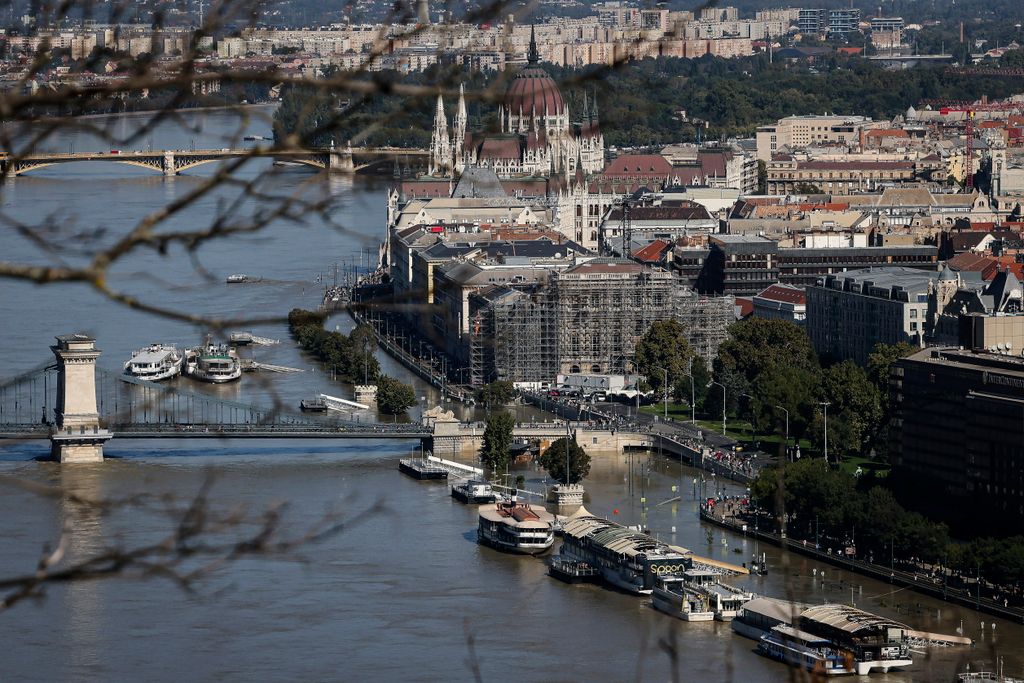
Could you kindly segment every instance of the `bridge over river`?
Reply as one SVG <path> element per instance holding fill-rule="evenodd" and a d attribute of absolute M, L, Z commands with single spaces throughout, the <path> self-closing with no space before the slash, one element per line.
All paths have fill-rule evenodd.
<path fill-rule="evenodd" d="M 280 148 L 272 146 L 258 146 L 253 148 L 198 150 L 112 150 L 104 152 L 34 153 L 22 155 L 0 152 L 0 169 L 7 178 L 22 175 L 31 171 L 55 165 L 83 162 L 111 162 L 144 168 L 172 176 L 208 163 L 251 158 L 272 158 L 334 172 L 354 173 L 387 164 L 397 164 L 401 167 L 423 165 L 430 154 L 428 150 L 409 148 L 376 147 L 312 148 Z"/>
<path fill-rule="evenodd" d="M 17 376 L 0 381 L 0 439 L 50 439 L 53 457 L 62 461 L 102 461 L 102 444 L 111 438 L 259 439 L 272 438 L 353 439 L 416 439 L 439 455 L 473 454 L 480 448 L 484 427 L 480 422 L 462 422 L 439 407 L 427 412 L 419 422 L 379 422 L 359 412 L 331 412 L 325 415 L 303 414 L 288 406 L 274 405 L 270 394 L 265 405 L 220 399 L 171 384 L 146 381 L 95 365 L 99 354 L 93 339 L 83 335 L 60 336 L 53 350 L 57 362 L 45 363 Z M 625 447 L 648 448 L 658 443 L 659 435 L 579 421 L 571 424 L 573 437 L 591 451 L 621 453 Z M 569 428 L 564 421 L 518 424 L 514 430 L 516 440 L 546 443 L 565 436 Z M 667 439 L 663 445 L 673 451 L 686 448 L 683 444 L 670 444 Z M 678 453 L 690 461 L 695 453 Z"/>

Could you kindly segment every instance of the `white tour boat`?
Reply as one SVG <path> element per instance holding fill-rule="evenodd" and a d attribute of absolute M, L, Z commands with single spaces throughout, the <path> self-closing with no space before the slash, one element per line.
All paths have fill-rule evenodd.
<path fill-rule="evenodd" d="M 225 344 L 215 344 L 207 340 L 206 345 L 188 350 L 186 357 L 186 371 L 188 375 L 198 380 L 212 383 L 224 383 L 237 380 L 241 377 L 242 371 L 241 362 L 233 348 Z"/>
<path fill-rule="evenodd" d="M 184 358 L 183 354 L 174 346 L 159 344 L 153 344 L 132 352 L 132 357 L 124 363 L 124 373 L 137 378 L 152 381 L 160 381 L 170 379 L 180 374 L 182 370 Z"/>

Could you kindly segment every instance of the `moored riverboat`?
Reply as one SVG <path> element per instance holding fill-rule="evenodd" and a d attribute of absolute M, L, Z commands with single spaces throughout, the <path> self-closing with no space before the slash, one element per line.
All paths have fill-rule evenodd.
<path fill-rule="evenodd" d="M 451 496 L 461 502 L 468 504 L 485 504 L 497 502 L 498 495 L 493 489 L 489 482 L 477 480 L 466 480 L 468 481 L 453 485 L 451 491 Z"/>
<path fill-rule="evenodd" d="M 913 664 L 908 641 L 909 626 L 845 605 L 827 604 L 809 607 L 801 612 L 795 624 L 777 624 L 761 636 L 758 648 L 761 653 L 789 664 L 798 664 L 812 671 L 828 675 L 845 674 L 866 675 L 876 671 L 887 672 L 893 669 L 901 669 Z M 745 604 L 742 619 L 746 616 L 747 608 Z"/>
<path fill-rule="evenodd" d="M 582 561 L 569 559 L 556 554 L 548 563 L 548 572 L 550 576 L 566 583 L 573 584 L 595 582 L 600 578 L 600 572 L 595 568 Z"/>
<path fill-rule="evenodd" d="M 561 554 L 568 559 L 582 561 L 598 569 L 603 580 L 612 586 L 631 593 L 648 595 L 652 593 L 657 577 L 664 574 L 678 574 L 692 567 L 692 561 L 686 550 L 674 548 L 644 533 L 591 514 L 583 507 L 563 520 L 562 545 Z"/>
<path fill-rule="evenodd" d="M 233 348 L 226 344 L 215 344 L 208 339 L 205 345 L 191 349 L 186 352 L 186 374 L 198 380 L 210 383 L 225 383 L 238 380 L 242 373 L 242 364 Z"/>
<path fill-rule="evenodd" d="M 540 506 L 514 501 L 502 501 L 492 505 L 485 505 L 480 508 L 478 530 L 478 542 L 508 552 L 523 554 L 541 554 L 550 549 L 554 541 L 553 526 L 554 519 L 553 515 Z"/>
<path fill-rule="evenodd" d="M 682 575 L 671 574 L 659 577 L 652 591 L 652 603 L 655 608 L 671 616 L 687 621 L 711 621 L 715 619 L 715 613 L 712 608 L 711 602 L 707 593 L 696 589 L 686 581 Z"/>
<path fill-rule="evenodd" d="M 448 478 L 449 470 L 424 458 L 408 458 L 400 460 L 399 466 L 399 470 L 403 473 L 416 479 L 423 480 L 440 480 Z"/>
<path fill-rule="evenodd" d="M 132 352 L 132 357 L 124 363 L 124 373 L 133 377 L 150 381 L 160 381 L 170 379 L 180 374 L 183 368 L 184 356 L 176 347 L 157 343 Z"/>

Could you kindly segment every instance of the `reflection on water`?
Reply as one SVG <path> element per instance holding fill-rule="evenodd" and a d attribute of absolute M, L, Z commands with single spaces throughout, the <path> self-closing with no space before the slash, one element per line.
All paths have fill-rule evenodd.
<path fill-rule="evenodd" d="M 79 466 L 59 467 L 58 483 L 64 493 L 57 504 L 61 521 L 63 541 L 66 545 L 66 563 L 72 565 L 102 554 L 110 542 L 105 533 L 101 509 L 97 503 L 105 498 L 103 489 L 103 464 L 85 464 Z M 68 665 L 75 671 L 88 671 L 100 666 L 100 635 L 106 630 L 104 596 L 98 581 L 72 581 L 63 596 L 67 637 L 60 647 L 68 649 Z"/>

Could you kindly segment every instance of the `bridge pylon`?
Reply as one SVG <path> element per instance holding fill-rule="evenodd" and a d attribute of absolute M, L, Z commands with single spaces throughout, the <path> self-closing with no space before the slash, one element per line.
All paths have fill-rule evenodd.
<path fill-rule="evenodd" d="M 51 347 L 58 363 L 58 383 L 55 415 L 56 425 L 51 435 L 51 457 L 62 463 L 90 463 L 103 461 L 103 444 L 114 436 L 108 431 L 100 427 L 96 391 L 96 360 L 102 352 L 95 348 L 95 339 L 85 334 L 71 334 L 56 337 L 57 344 Z"/>
<path fill-rule="evenodd" d="M 173 176 L 177 174 L 175 162 L 175 156 L 173 151 L 169 150 L 163 154 L 162 171 L 164 176 Z"/>
<path fill-rule="evenodd" d="M 328 171 L 333 172 L 354 173 L 355 167 L 351 145 L 342 150 L 337 150 L 333 148 L 327 153 L 327 167 Z"/>

